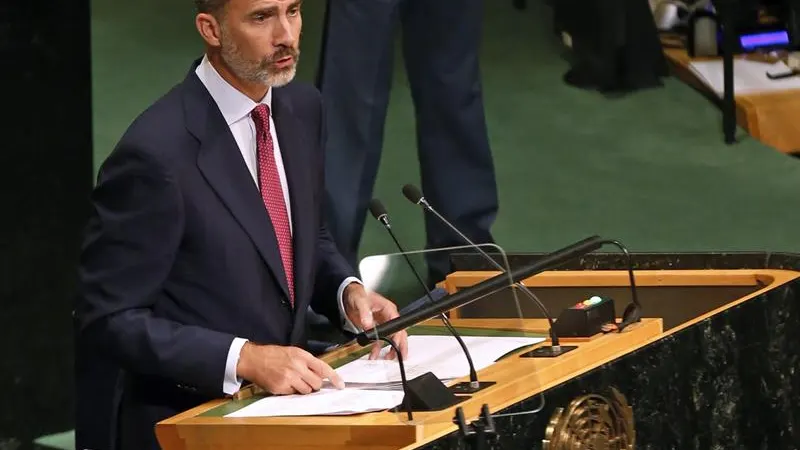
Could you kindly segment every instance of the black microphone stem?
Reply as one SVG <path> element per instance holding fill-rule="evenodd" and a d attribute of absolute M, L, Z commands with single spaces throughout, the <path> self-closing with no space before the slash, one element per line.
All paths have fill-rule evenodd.
<path fill-rule="evenodd" d="M 397 356 L 401 378 L 401 384 L 404 391 L 404 405 L 406 408 L 407 416 L 409 421 L 413 421 L 413 415 L 408 390 L 408 384 L 402 355 L 399 349 L 391 339 L 387 337 L 381 337 L 380 339 L 388 344 L 395 352 Z"/>
<path fill-rule="evenodd" d="M 455 338 L 461 347 L 467 359 L 469 367 L 470 386 L 473 388 L 479 388 L 480 386 L 475 368 L 470 353 L 467 348 L 460 335 L 454 328 L 446 315 L 443 312 L 440 317 L 444 324 Z M 425 290 L 427 297 L 431 303 L 435 303 L 431 292 L 427 285 L 422 279 L 420 275 L 410 260 L 407 254 L 391 229 L 391 227 L 385 227 L 406 261 L 417 280 L 421 284 Z"/>
<path fill-rule="evenodd" d="M 592 236 L 544 256 L 530 265 L 513 270 L 510 274 L 500 274 L 485 280 L 449 295 L 428 307 L 415 310 L 367 330 L 363 331 L 356 336 L 356 340 L 360 345 L 364 346 L 383 336 L 388 336 L 415 324 L 455 308 L 462 307 L 487 295 L 508 287 L 509 277 L 514 283 L 532 276 L 542 271 L 552 269 L 563 264 L 568 260 L 591 252 L 602 246 L 600 236 Z"/>
<path fill-rule="evenodd" d="M 436 210 L 422 197 L 418 202 L 425 210 L 433 214 L 443 223 L 460 237 L 465 242 L 476 249 L 482 257 L 491 263 L 502 272 L 506 272 L 506 268 L 503 267 L 492 258 L 482 249 L 465 235 L 456 227 L 445 218 Z M 540 299 L 523 284 L 523 279 L 513 284 L 518 288 L 526 295 L 534 301 L 543 313 L 548 322 L 550 338 L 551 338 L 552 347 L 560 347 L 559 339 L 555 330 L 553 319 L 546 307 Z"/>
<path fill-rule="evenodd" d="M 625 255 L 627 262 L 627 268 L 631 292 L 632 303 L 627 306 L 623 314 L 622 319 L 617 328 L 620 333 L 628 326 L 641 320 L 642 309 L 638 298 L 637 289 L 634 276 L 634 267 L 632 257 L 626 246 L 617 240 L 612 239 L 603 241 L 603 243 L 614 245 L 620 249 Z"/>
<path fill-rule="evenodd" d="M 613 239 L 604 240 L 600 243 L 614 245 L 622 251 L 626 258 L 629 281 L 629 285 L 631 290 L 632 304 L 627 307 L 618 328 L 619 333 L 631 323 L 638 322 L 641 318 L 641 305 L 638 298 L 638 294 L 635 281 L 632 257 L 629 251 L 620 241 Z M 506 270 L 477 245 L 472 241 L 428 203 L 424 197 L 421 197 L 418 202 L 423 208 L 437 217 L 440 221 L 446 225 L 464 241 L 476 249 L 481 255 L 485 259 L 491 263 L 502 272 Z M 545 315 L 549 323 L 552 346 L 559 347 L 559 340 L 554 328 L 554 324 L 551 316 L 542 302 L 521 281 L 514 284 L 527 295 L 536 302 Z"/>

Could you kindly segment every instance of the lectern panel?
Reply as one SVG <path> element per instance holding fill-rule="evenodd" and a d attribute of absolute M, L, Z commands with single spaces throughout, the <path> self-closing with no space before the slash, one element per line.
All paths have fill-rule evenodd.
<path fill-rule="evenodd" d="M 665 331 L 758 290 L 760 286 L 754 284 L 750 286 L 640 286 L 638 290 L 640 303 L 649 316 L 663 318 Z M 540 287 L 531 289 L 554 315 L 580 301 L 595 296 L 611 298 L 619 305 L 629 304 L 632 300 L 630 288 L 626 287 L 589 286 L 585 287 Z M 470 318 L 513 317 L 518 314 L 511 291 L 505 288 L 503 291 L 495 293 L 483 300 L 459 309 L 457 317 Z M 531 302 L 521 302 L 523 316 L 533 318 L 546 318 L 539 307 Z"/>
<path fill-rule="evenodd" d="M 614 419 L 601 430 L 617 437 L 617 442 L 629 442 L 635 430 L 636 448 L 673 448 L 754 447 L 748 444 L 786 443 L 798 429 L 789 406 L 799 400 L 794 373 L 800 353 L 796 345 L 800 332 L 790 325 L 800 319 L 800 300 L 797 288 L 798 272 L 775 270 L 713 270 L 703 271 L 641 271 L 636 275 L 642 286 L 688 288 L 672 292 L 699 293 L 688 287 L 742 289 L 750 293 L 664 331 L 661 319 L 644 310 L 645 319 L 623 330 L 570 341 L 578 349 L 556 358 L 521 358 L 526 349 L 509 353 L 478 373 L 480 377 L 497 383 L 459 404 L 467 424 L 476 420 L 485 404 L 493 415 L 498 435 L 486 442 L 489 449 L 542 448 L 543 439 L 554 442 L 588 430 L 574 428 L 582 424 L 579 414 L 611 412 Z M 406 421 L 400 413 L 388 410 L 348 416 L 266 417 L 232 418 L 225 415 L 260 397 L 257 388 L 243 391 L 256 397 L 215 401 L 160 423 L 156 429 L 164 449 L 297 449 L 301 448 L 464 449 L 472 437 L 462 435 L 454 422 L 456 407 L 415 414 L 415 421 Z M 548 272 L 525 282 L 533 288 L 623 288 L 627 281 L 625 271 L 585 271 Z M 515 319 L 493 318 L 452 318 L 453 325 L 466 333 L 532 333 L 547 336 L 547 321 L 540 319 Z M 358 349 L 350 345 L 324 356 L 330 363 L 350 359 Z M 449 279 L 461 276 L 482 280 L 491 273 L 452 274 Z M 428 321 L 421 329 L 427 332 L 441 324 L 437 321 Z"/>

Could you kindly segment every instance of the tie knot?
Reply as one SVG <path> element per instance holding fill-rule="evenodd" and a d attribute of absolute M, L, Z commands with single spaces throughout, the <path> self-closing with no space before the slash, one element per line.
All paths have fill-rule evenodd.
<path fill-rule="evenodd" d="M 266 104 L 260 103 L 252 110 L 252 116 L 255 122 L 256 126 L 263 130 L 268 129 L 269 125 L 269 118 L 270 112 L 269 108 Z"/>

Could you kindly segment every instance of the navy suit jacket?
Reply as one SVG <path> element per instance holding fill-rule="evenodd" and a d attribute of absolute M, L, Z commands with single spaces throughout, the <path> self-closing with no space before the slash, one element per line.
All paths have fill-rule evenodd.
<path fill-rule="evenodd" d="M 320 96 L 314 87 L 294 82 L 273 91 L 272 111 L 290 189 L 295 263 L 295 306 L 290 306 L 286 281 L 274 232 L 262 199 L 223 116 L 193 69 L 185 79 L 135 120 L 101 168 L 92 199 L 92 214 L 87 228 L 80 265 L 81 294 L 76 312 L 81 342 L 116 361 L 125 373 L 121 423 L 123 439 L 130 443 L 131 435 L 145 433 L 149 440 L 136 443 L 139 448 L 154 448 L 153 425 L 158 421 L 214 397 L 221 397 L 228 348 L 236 335 L 257 343 L 306 346 L 306 312 L 309 305 L 335 323 L 342 323 L 336 297 L 339 284 L 354 273 L 338 252 L 323 222 L 323 146 L 324 128 Z"/>

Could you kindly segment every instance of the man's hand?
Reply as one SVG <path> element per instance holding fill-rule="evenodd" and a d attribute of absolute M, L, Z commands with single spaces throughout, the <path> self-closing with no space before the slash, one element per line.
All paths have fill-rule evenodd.
<path fill-rule="evenodd" d="M 323 384 L 323 380 L 327 378 L 336 388 L 340 389 L 344 388 L 344 383 L 337 373 L 326 363 L 300 348 L 270 345 L 256 345 L 248 341 L 242 348 L 237 368 L 237 376 L 250 381 L 272 393 L 280 395 L 291 394 L 307 394 L 319 390 Z"/>
<path fill-rule="evenodd" d="M 343 296 L 344 308 L 348 319 L 356 326 L 364 330 L 372 328 L 377 324 L 384 323 L 399 316 L 397 308 L 395 304 L 379 294 L 368 291 L 359 283 L 351 283 L 345 289 Z M 404 330 L 391 336 L 392 340 L 400 351 L 404 360 L 407 356 L 407 334 Z M 383 342 L 374 342 L 369 358 L 374 360 L 378 358 Z M 394 359 L 396 354 L 393 348 L 387 355 L 387 359 Z"/>

